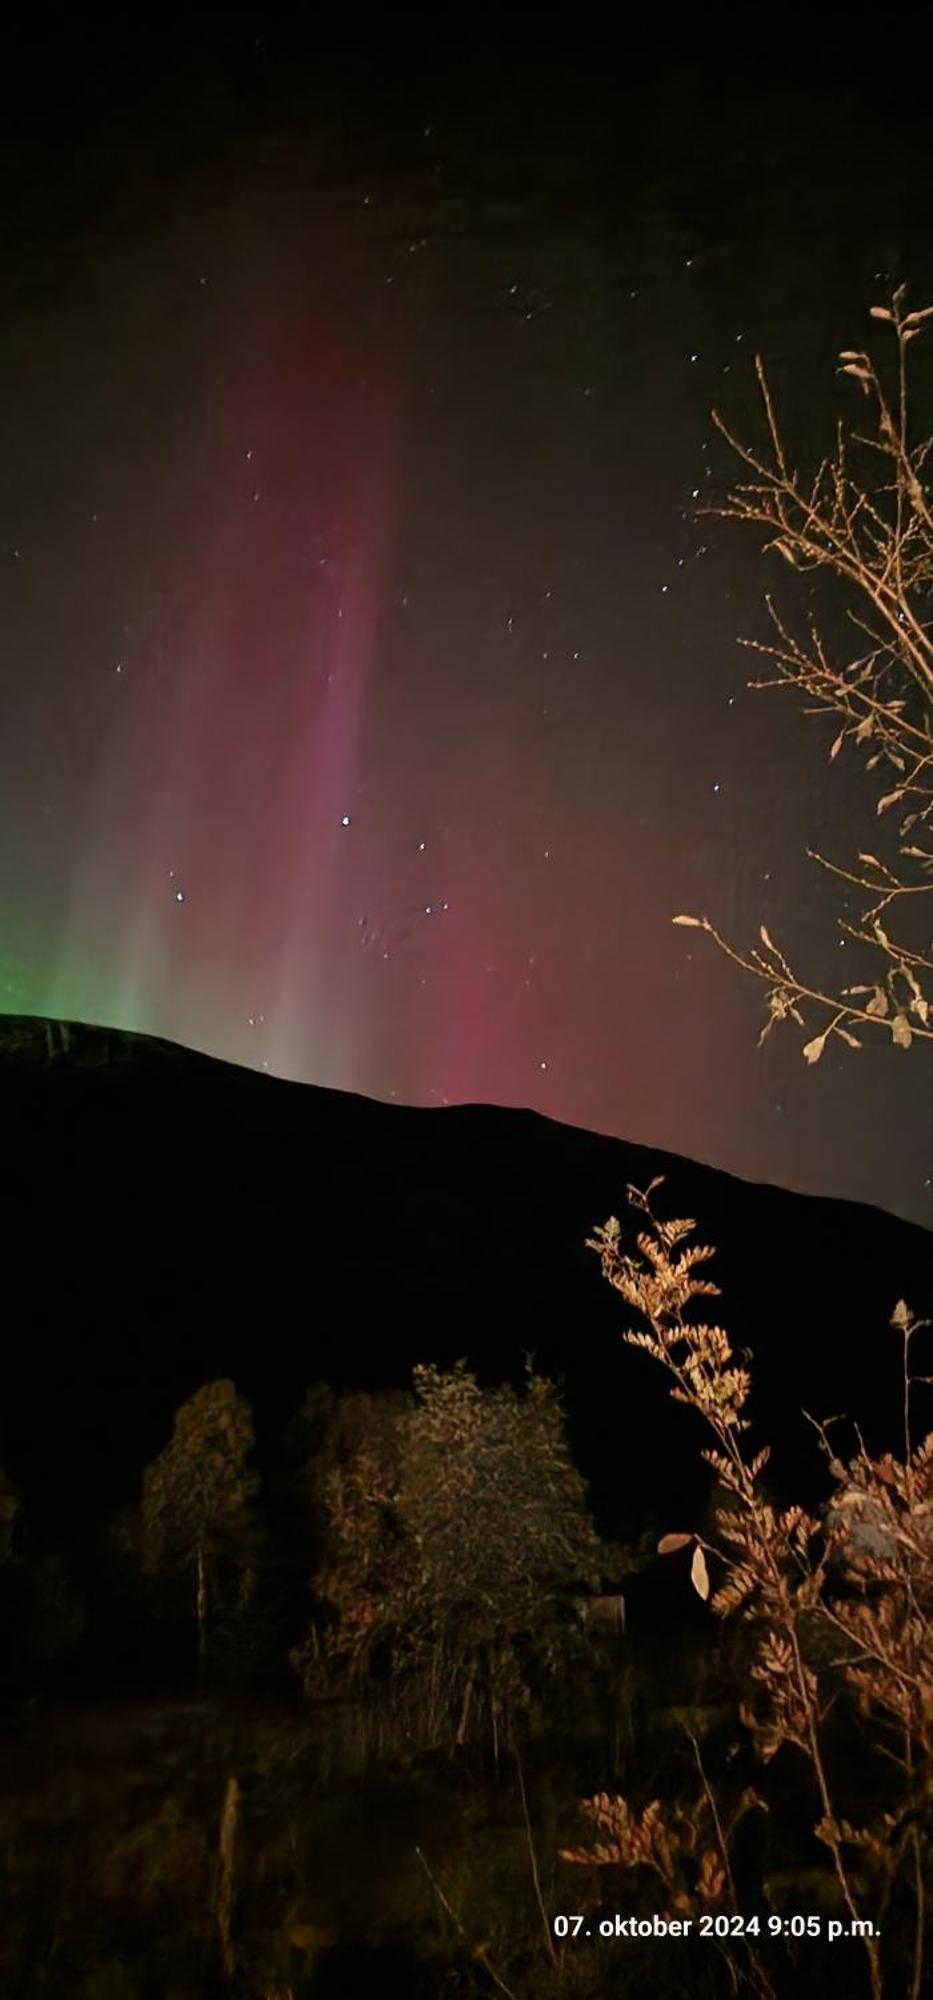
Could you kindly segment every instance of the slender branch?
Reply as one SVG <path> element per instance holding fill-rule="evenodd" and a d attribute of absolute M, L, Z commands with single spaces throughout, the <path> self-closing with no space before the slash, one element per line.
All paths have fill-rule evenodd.
<path fill-rule="evenodd" d="M 450 1903 L 433 1874 L 421 1849 L 416 1845 L 414 1851 L 433 1891 L 452 1922 L 468 1950 L 475 1956 L 475 1950 L 460 1918 Z M 517 1996 L 507 1985 L 483 1953 L 482 1962 L 486 1971 L 497 1988 L 510 2000 L 517 2000 Z"/>
<path fill-rule="evenodd" d="M 555 1969 L 559 1969 L 559 1959 L 542 1893 L 536 1853 L 534 1845 L 523 1771 L 520 1758 L 516 1747 L 516 1764 L 535 1895 L 542 1919 L 548 1951 Z"/>

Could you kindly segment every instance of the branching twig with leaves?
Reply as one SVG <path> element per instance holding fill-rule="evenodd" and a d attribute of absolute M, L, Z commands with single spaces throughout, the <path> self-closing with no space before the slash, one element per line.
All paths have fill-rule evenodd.
<path fill-rule="evenodd" d="M 834 450 L 808 481 L 790 463 L 761 357 L 755 363 L 768 431 L 768 443 L 756 450 L 738 440 L 716 410 L 712 420 L 750 476 L 735 483 L 722 503 L 697 512 L 747 522 L 767 531 L 763 549 L 776 551 L 796 572 L 823 571 L 841 590 L 854 641 L 849 657 L 833 659 L 814 620 L 805 636 L 794 635 L 767 595 L 774 640 L 741 642 L 769 660 L 773 671 L 750 687 L 791 687 L 807 697 L 806 713 L 833 716 L 839 725 L 828 754 L 833 762 L 847 744 L 867 750 L 866 769 L 885 780 L 876 804 L 877 818 L 900 806 L 895 864 L 864 850 L 847 869 L 808 848 L 809 857 L 859 892 L 864 905 L 857 923 L 839 919 L 840 931 L 868 946 L 883 961 L 877 979 L 832 993 L 801 978 L 762 927 L 760 949 L 742 952 L 726 943 L 708 917 L 677 916 L 673 922 L 702 927 L 734 962 L 767 985 L 769 1017 L 762 1037 L 788 1016 L 805 1029 L 807 1013 L 831 1018 L 804 1046 L 804 1056 L 813 1065 L 832 1036 L 859 1048 L 853 1029 L 883 1030 L 900 1049 L 933 1037 L 930 1007 L 933 940 L 924 934 L 925 898 L 933 891 L 933 503 L 924 476 L 933 438 L 910 442 L 907 371 L 907 346 L 933 322 L 933 307 L 906 313 L 903 285 L 888 306 L 872 306 L 871 317 L 889 327 L 897 343 L 896 388 L 888 393 L 867 351 L 843 350 L 840 373 L 854 381 L 872 408 L 872 432 L 850 432 L 839 422 Z M 905 920 L 910 935 L 895 939 L 886 927 L 888 911 Z"/>

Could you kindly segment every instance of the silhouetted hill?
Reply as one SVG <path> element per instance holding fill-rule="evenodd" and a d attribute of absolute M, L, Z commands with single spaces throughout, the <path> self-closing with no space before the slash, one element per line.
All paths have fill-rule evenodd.
<path fill-rule="evenodd" d="M 818 1459 L 800 1405 L 821 1416 L 845 1409 L 861 1420 L 867 1443 L 900 1443 L 900 1344 L 887 1322 L 899 1295 L 933 1318 L 933 1235 L 874 1209 L 750 1185 L 686 1160 L 555 1123 L 533 1112 L 481 1106 L 418 1110 L 271 1079 L 145 1037 L 9 1018 L 0 1023 L 0 1086 L 7 1167 L 5 1320 L 0 1367 L 0 1452 L 23 1494 L 34 1529 L 58 1543 L 136 1492 L 141 1465 L 166 1442 L 174 1409 L 203 1379 L 229 1374 L 255 1404 L 261 1457 L 268 1462 L 311 1380 L 377 1387 L 405 1382 L 415 1360 L 469 1358 L 486 1375 L 518 1371 L 525 1351 L 565 1382 L 578 1452 L 608 1527 L 634 1525 L 647 1507 L 677 1526 L 707 1485 L 699 1420 L 671 1403 L 658 1367 L 619 1339 L 627 1316 L 583 1239 L 613 1211 L 626 1221 L 625 1186 L 665 1174 L 658 1212 L 696 1217 L 699 1238 L 719 1249 L 710 1273 L 724 1288 L 714 1316 L 754 1352 L 755 1406 L 780 1479 L 812 1478 Z"/>

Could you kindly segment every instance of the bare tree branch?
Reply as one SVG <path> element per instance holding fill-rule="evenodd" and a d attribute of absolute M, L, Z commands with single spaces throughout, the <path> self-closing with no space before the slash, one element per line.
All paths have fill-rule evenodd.
<path fill-rule="evenodd" d="M 883 829 L 892 859 L 865 852 L 848 868 L 808 848 L 809 857 L 866 899 L 856 924 L 840 916 L 839 930 L 869 947 L 879 968 L 872 983 L 830 992 L 800 977 L 762 929 L 764 951 L 741 952 L 726 942 L 708 919 L 674 918 L 706 930 L 732 962 L 767 984 L 769 1016 L 761 1038 L 788 1016 L 806 1030 L 808 1012 L 831 1016 L 822 1032 L 803 1046 L 806 1061 L 817 1062 L 830 1035 L 860 1048 L 853 1026 L 887 1034 L 900 1049 L 931 1038 L 929 974 L 933 973 L 933 940 L 889 936 L 879 920 L 890 909 L 915 922 L 919 899 L 933 894 L 933 843 L 921 845 L 916 834 L 933 820 L 933 506 L 923 477 L 933 438 L 910 442 L 907 347 L 933 320 L 933 307 L 905 313 L 903 285 L 888 306 L 872 306 L 870 316 L 889 327 L 897 343 L 897 381 L 892 401 L 867 351 L 842 350 L 839 373 L 854 380 L 873 410 L 874 434 L 849 431 L 839 422 L 833 454 L 822 460 L 811 483 L 791 469 L 763 362 L 755 361 L 770 447 L 758 450 L 739 440 L 716 410 L 712 421 L 752 478 L 736 482 L 718 505 L 698 507 L 697 514 L 744 521 L 766 531 L 762 545 L 800 572 L 824 571 L 841 592 L 846 619 L 869 643 L 844 658 L 834 658 L 813 621 L 802 637 L 790 632 L 769 594 L 765 599 L 776 641 L 739 641 L 772 663 L 775 671 L 748 684 L 751 688 L 789 687 L 808 698 L 804 713 L 835 716 L 839 726 L 828 751 L 831 762 L 847 747 L 867 750 L 865 771 L 880 774 L 874 817 L 884 820 L 894 807 L 909 808 Z"/>

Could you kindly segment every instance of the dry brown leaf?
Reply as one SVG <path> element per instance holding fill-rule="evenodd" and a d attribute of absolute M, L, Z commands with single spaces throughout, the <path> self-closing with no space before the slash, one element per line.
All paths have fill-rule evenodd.
<path fill-rule="evenodd" d="M 698 1545 L 695 1549 L 691 1565 L 691 1581 L 699 1596 L 705 1601 L 709 1596 L 710 1586 L 707 1566 L 702 1548 Z"/>

